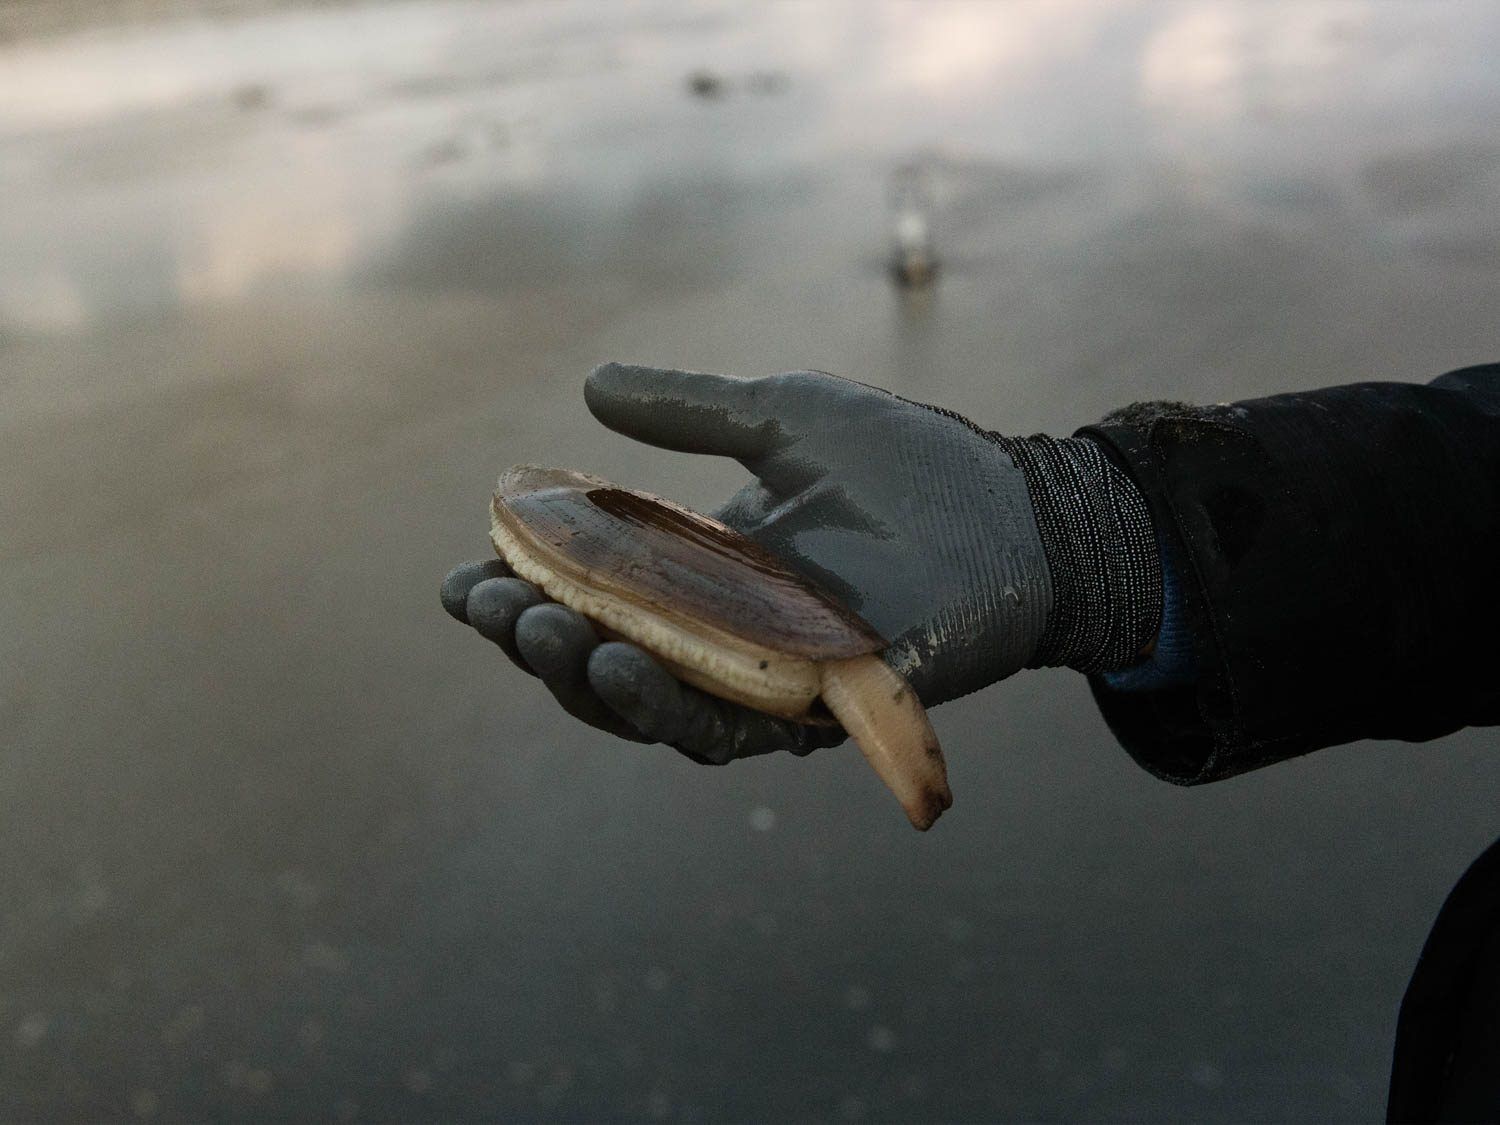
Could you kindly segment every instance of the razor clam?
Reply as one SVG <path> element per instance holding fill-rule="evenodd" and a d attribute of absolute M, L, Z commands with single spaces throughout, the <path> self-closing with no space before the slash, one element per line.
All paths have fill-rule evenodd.
<path fill-rule="evenodd" d="M 925 831 L 952 802 L 941 748 L 914 690 L 878 656 L 887 644 L 869 625 L 749 538 L 723 524 L 670 501 L 571 470 L 518 466 L 502 475 L 491 506 L 491 538 L 496 551 L 517 574 L 596 623 L 607 636 L 628 640 L 649 652 L 680 679 L 718 697 L 799 722 L 841 723 L 900 803 L 914 826 Z"/>

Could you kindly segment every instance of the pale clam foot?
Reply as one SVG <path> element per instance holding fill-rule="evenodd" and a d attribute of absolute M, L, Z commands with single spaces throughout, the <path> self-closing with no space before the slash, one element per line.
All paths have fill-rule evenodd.
<path fill-rule="evenodd" d="M 900 802 L 914 828 L 926 831 L 953 802 L 941 748 L 923 707 L 910 685 L 876 655 L 866 655 L 822 664 L 822 700 L 854 740 L 874 770 Z"/>

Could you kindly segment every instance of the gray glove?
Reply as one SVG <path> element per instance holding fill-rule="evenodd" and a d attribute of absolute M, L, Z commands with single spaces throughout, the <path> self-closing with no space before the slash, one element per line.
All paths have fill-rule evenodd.
<path fill-rule="evenodd" d="M 797 372 L 751 380 L 611 364 L 592 371 L 584 388 L 587 406 L 603 424 L 637 440 L 677 451 L 735 457 L 755 478 L 715 514 L 847 604 L 891 642 L 883 658 L 906 677 L 927 707 L 967 694 L 1027 666 L 1067 663 L 1090 670 L 1131 663 L 1154 634 L 1160 610 L 1160 571 L 1144 499 L 1097 447 L 1086 441 L 998 438 L 953 414 L 825 373 Z M 801 753 L 842 740 L 843 732 L 785 721 L 714 698 L 678 682 L 644 651 L 625 643 L 601 643 L 589 622 L 490 560 L 457 567 L 444 581 L 441 598 L 448 612 L 496 643 L 522 668 L 539 676 L 566 711 L 595 726 L 635 740 L 667 742 L 696 760 L 717 763 L 780 749 Z"/>

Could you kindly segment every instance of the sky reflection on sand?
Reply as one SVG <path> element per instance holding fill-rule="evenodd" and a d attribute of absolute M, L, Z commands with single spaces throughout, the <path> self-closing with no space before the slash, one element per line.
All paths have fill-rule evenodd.
<path fill-rule="evenodd" d="M 724 6 L 684 19 L 662 4 L 622 19 L 550 4 L 419 3 L 322 9 L 91 32 L 0 49 L 0 186 L 10 204 L 0 219 L 0 315 L 18 329 L 64 327 L 168 304 L 223 301 L 284 284 L 342 284 L 396 239 L 411 215 L 483 194 L 557 194 L 616 223 L 643 192 L 686 189 L 705 176 L 755 181 L 796 172 L 825 177 L 854 164 L 889 164 L 924 152 L 962 163 L 1099 164 L 1134 197 L 1141 177 L 1168 177 L 1193 195 L 1301 199 L 1360 188 L 1358 170 L 1378 153 L 1426 153 L 1435 114 L 1459 124 L 1495 112 L 1500 86 L 1487 62 L 1500 22 L 1492 6 L 1146 5 L 1093 2 L 1003 6 L 775 6 L 753 18 Z M 707 65 L 735 83 L 769 70 L 788 78 L 783 93 L 702 106 L 683 96 L 682 75 Z M 1469 192 L 1474 207 L 1492 201 L 1497 157 L 1492 140 L 1459 140 L 1485 190 Z"/>

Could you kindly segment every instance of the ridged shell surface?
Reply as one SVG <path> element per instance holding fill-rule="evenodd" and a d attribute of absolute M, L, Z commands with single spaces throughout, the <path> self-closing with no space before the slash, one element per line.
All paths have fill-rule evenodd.
<path fill-rule="evenodd" d="M 862 620 L 748 538 L 717 521 L 660 498 L 570 470 L 520 466 L 502 475 L 494 499 L 495 514 L 520 540 L 532 539 L 544 549 L 553 565 L 568 569 L 568 577 L 587 587 L 648 608 L 689 628 L 701 628 L 777 652 L 816 660 L 837 659 L 878 651 L 887 643 Z"/>

